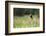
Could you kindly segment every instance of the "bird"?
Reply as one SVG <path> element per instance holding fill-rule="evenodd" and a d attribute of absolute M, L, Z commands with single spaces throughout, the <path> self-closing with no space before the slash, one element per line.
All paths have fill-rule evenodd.
<path fill-rule="evenodd" d="M 31 14 L 30 18 L 33 18 Z"/>

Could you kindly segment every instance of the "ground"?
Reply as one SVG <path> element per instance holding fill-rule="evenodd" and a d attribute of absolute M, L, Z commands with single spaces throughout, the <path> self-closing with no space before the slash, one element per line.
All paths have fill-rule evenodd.
<path fill-rule="evenodd" d="M 32 17 L 34 18 L 30 18 L 30 16 L 22 16 L 20 17 L 16 16 L 14 18 L 14 28 L 23 28 L 34 27 L 38 27 L 39 25 L 39 19 L 36 15 L 34 16 Z"/>

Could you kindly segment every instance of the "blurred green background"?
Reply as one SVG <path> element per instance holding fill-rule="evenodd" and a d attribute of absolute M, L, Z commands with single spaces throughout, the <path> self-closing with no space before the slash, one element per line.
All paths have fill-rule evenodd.
<path fill-rule="evenodd" d="M 22 28 L 35 27 L 39 27 L 39 22 L 40 24 L 39 19 L 39 9 L 35 9 L 23 8 L 14 8 L 14 28 Z"/>

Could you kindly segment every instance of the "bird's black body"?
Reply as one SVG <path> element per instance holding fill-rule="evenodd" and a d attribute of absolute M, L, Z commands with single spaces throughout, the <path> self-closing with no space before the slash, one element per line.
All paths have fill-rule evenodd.
<path fill-rule="evenodd" d="M 31 14 L 30 18 L 33 18 Z"/>

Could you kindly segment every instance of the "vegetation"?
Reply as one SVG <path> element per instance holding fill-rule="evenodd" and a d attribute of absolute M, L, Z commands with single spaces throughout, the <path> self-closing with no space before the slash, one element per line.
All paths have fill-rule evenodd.
<path fill-rule="evenodd" d="M 28 27 L 26 28 L 31 27 L 39 27 L 39 9 L 30 9 L 24 8 L 26 9 L 22 8 L 14 8 L 14 28 L 24 28 Z M 30 17 L 31 15 L 32 17 L 33 18 Z"/>
<path fill-rule="evenodd" d="M 14 8 L 14 16 L 22 16 L 31 14 L 34 15 L 38 15 L 39 17 L 39 9 L 35 9 L 23 8 Z"/>

